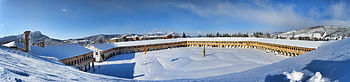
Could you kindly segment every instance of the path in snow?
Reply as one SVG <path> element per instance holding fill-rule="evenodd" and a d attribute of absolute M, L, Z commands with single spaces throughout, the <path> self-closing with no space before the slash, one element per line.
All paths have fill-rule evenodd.
<path fill-rule="evenodd" d="M 275 55 L 271 53 L 267 53 L 264 51 L 254 49 L 232 48 L 206 48 L 206 57 L 202 57 L 202 52 L 203 48 L 184 47 L 186 48 L 177 48 L 147 52 L 147 54 L 141 53 L 130 54 L 120 55 L 115 56 L 104 62 L 100 63 L 96 63 L 97 67 L 100 66 L 100 68 L 97 68 L 95 72 L 89 71 L 92 73 L 96 73 L 125 78 L 132 78 L 142 80 L 158 80 L 181 79 L 190 79 L 206 77 L 215 76 L 233 73 L 239 72 L 258 67 L 277 62 L 287 58 L 288 57 L 280 55 Z"/>

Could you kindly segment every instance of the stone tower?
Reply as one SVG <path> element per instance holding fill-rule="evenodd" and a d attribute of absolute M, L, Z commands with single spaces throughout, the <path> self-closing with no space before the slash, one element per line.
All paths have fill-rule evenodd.
<path fill-rule="evenodd" d="M 30 50 L 29 49 L 31 48 L 29 48 L 31 44 L 30 43 L 30 36 L 29 38 L 30 34 L 30 31 L 25 31 L 23 34 L 23 38 L 24 50 L 25 52 L 29 52 Z"/>

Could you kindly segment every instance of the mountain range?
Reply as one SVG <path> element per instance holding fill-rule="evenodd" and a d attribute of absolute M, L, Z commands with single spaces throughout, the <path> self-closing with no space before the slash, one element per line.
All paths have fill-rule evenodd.
<path fill-rule="evenodd" d="M 294 30 L 286 32 L 274 32 L 280 37 L 289 37 L 287 38 L 296 37 L 304 37 L 321 38 L 336 39 L 341 38 L 345 38 L 350 37 L 350 27 L 344 26 L 328 25 L 325 25 L 321 26 L 317 26 L 309 27 L 299 30 Z M 109 42 L 110 39 L 115 38 L 119 38 L 124 35 L 129 36 L 138 36 L 147 35 L 151 36 L 155 35 L 159 36 L 169 34 L 167 33 L 157 33 L 151 34 L 153 33 L 147 34 L 108 34 L 110 35 L 103 34 L 95 35 L 81 38 L 73 39 L 62 40 L 58 39 L 51 38 L 43 34 L 39 31 L 34 31 L 32 32 L 31 33 L 31 41 L 35 44 L 42 42 L 43 42 L 48 45 L 63 44 L 75 43 L 79 43 L 83 45 L 94 43 L 98 43 Z M 16 35 L 8 36 L 0 38 L 0 44 L 8 43 L 9 42 L 18 40 L 18 38 L 22 38 L 22 34 L 18 34 L 20 35 Z"/>
<path fill-rule="evenodd" d="M 43 34 L 39 31 L 34 31 L 30 33 L 31 35 L 31 39 L 32 43 L 36 44 L 39 43 L 43 42 L 48 45 L 62 44 L 77 43 L 84 45 L 94 43 L 99 43 L 108 42 L 113 38 L 119 38 L 124 35 L 129 37 L 132 36 L 143 36 L 140 34 L 108 34 L 110 35 L 103 34 L 95 35 L 81 38 L 73 39 L 62 40 L 58 39 L 51 38 Z M 4 44 L 12 41 L 16 41 L 20 38 L 24 38 L 22 36 L 22 34 L 18 34 L 20 35 L 13 35 L 0 38 L 0 44 Z M 144 34 L 142 35 L 147 35 L 151 36 L 156 35 L 160 36 L 161 35 L 165 35 L 168 33 L 156 33 L 152 34 Z"/>
<path fill-rule="evenodd" d="M 279 34 L 278 33 L 279 37 L 304 37 L 319 38 L 330 39 L 343 38 L 350 37 L 350 27 L 344 26 L 329 25 L 325 25 L 323 26 L 315 26 L 306 28 L 299 30 L 294 30 Z"/>

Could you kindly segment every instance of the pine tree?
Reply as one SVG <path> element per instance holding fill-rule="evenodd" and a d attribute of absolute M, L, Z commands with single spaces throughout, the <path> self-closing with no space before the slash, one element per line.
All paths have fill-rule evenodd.
<path fill-rule="evenodd" d="M 216 37 L 220 37 L 219 31 L 218 33 L 217 31 Z"/>
<path fill-rule="evenodd" d="M 186 38 L 186 36 L 184 32 L 183 33 L 182 38 Z"/>

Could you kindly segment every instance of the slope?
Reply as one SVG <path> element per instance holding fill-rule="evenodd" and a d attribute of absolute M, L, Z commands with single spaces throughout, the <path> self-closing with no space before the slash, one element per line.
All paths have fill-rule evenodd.
<path fill-rule="evenodd" d="M 64 66 L 63 64 L 51 62 L 43 59 L 44 58 L 37 57 L 31 54 L 23 52 L 13 50 L 8 48 L 2 47 L 0 47 L 0 81 L 4 82 L 13 81 L 21 82 L 22 81 L 31 81 L 35 82 L 52 81 L 117 81 L 115 80 L 121 81 L 122 79 L 115 77 L 111 77 L 102 75 L 92 74 L 80 71 L 72 67 L 68 66 Z"/>
<path fill-rule="evenodd" d="M 254 69 L 238 73 L 229 74 L 220 76 L 197 79 L 197 81 L 209 81 L 213 80 L 230 81 L 281 81 L 286 80 L 285 75 L 283 75 L 283 72 L 291 72 L 295 70 L 298 71 L 305 73 L 303 80 L 309 79 L 309 78 L 315 74 L 315 72 L 321 72 L 322 75 L 327 78 L 331 81 L 341 81 L 339 82 L 349 81 L 350 71 L 346 69 L 350 69 L 350 39 L 346 39 L 344 40 L 343 40 L 322 46 L 317 50 L 309 52 L 297 57 L 287 59 L 280 62 L 268 65 Z"/>
<path fill-rule="evenodd" d="M 350 37 L 350 28 L 345 26 L 326 25 L 322 26 L 317 26 L 306 28 L 299 30 L 298 31 L 294 30 L 280 34 L 279 35 L 279 36 L 284 37 L 310 37 L 315 38 L 313 37 L 318 38 L 336 38 L 341 36 L 344 37 Z"/>

